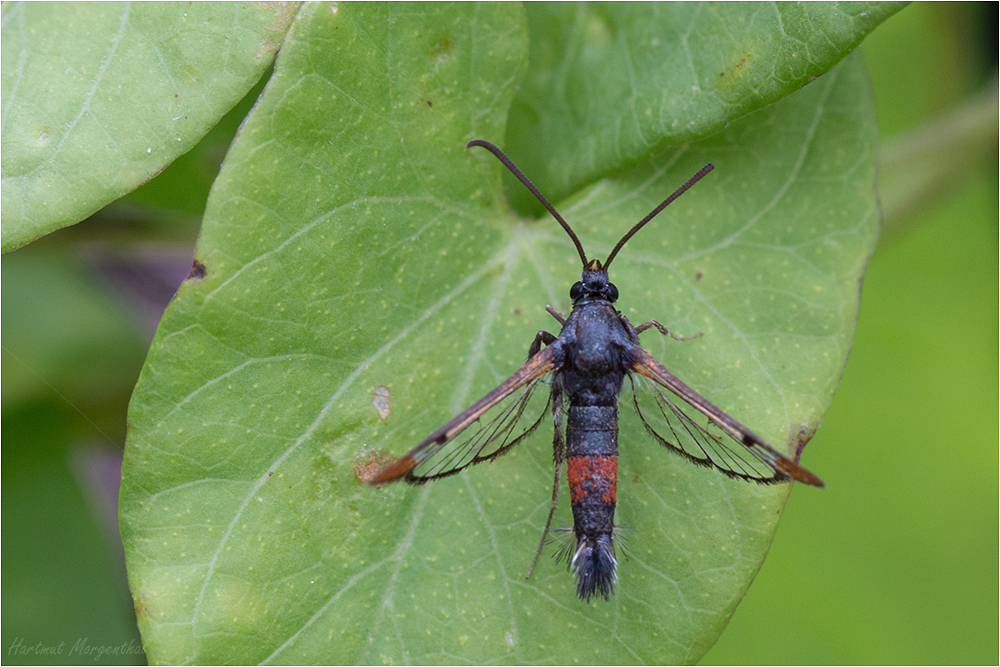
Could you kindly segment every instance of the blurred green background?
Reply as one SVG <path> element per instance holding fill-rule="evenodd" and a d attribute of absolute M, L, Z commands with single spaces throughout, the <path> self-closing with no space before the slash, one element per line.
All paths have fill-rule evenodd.
<path fill-rule="evenodd" d="M 829 485 L 825 490 L 795 489 L 765 567 L 706 663 L 995 663 L 998 659 L 998 442 L 996 420 L 998 364 L 997 7 L 994 3 L 921 3 L 906 8 L 873 33 L 863 47 L 871 71 L 883 138 L 884 234 L 866 275 L 858 333 L 840 390 L 804 459 Z M 144 661 L 125 579 L 115 511 L 127 402 L 163 304 L 187 273 L 208 188 L 236 128 L 259 92 L 259 85 L 203 142 L 144 187 L 85 221 L 3 257 L 2 268 L 2 524 L 2 659 L 6 664 L 130 664 Z M 62 653 L 39 655 L 37 647 L 60 648 Z M 94 655 L 94 648 L 119 649 L 114 654 Z"/>
<path fill-rule="evenodd" d="M 992 664 L 998 661 L 998 440 L 996 428 L 998 348 L 998 227 L 996 5 L 917 3 L 906 8 L 877 29 L 863 45 L 876 97 L 883 145 L 883 180 L 914 171 L 909 161 L 937 163 L 936 183 L 924 187 L 925 198 L 900 201 L 882 187 L 883 234 L 865 277 L 858 331 L 840 387 L 818 433 L 806 450 L 805 463 L 828 483 L 821 493 L 802 487 L 794 489 L 765 564 L 721 639 L 702 664 Z M 938 156 L 930 141 L 965 118 L 955 111 L 963 102 L 985 108 L 993 134 L 957 156 Z M 943 115 L 947 119 L 929 139 L 917 129 Z M 917 154 L 893 162 L 911 147 Z M 943 167 L 956 163 L 956 172 L 945 174 Z M 985 103 L 975 97 L 987 89 Z"/>

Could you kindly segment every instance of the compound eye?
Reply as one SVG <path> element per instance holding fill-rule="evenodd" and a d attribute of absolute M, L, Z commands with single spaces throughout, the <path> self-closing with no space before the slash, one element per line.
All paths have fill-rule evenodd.
<path fill-rule="evenodd" d="M 619 294 L 617 289 L 614 284 L 608 283 L 607 288 L 607 292 L 609 301 L 613 303 L 618 300 Z"/>
<path fill-rule="evenodd" d="M 584 291 L 582 282 L 577 281 L 572 287 L 570 293 L 571 300 L 575 301 L 576 300 L 583 296 Z"/>

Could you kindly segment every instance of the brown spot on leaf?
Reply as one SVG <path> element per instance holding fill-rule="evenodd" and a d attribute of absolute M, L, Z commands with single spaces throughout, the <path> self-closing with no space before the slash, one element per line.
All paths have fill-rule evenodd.
<path fill-rule="evenodd" d="M 455 48 L 455 44 L 447 35 L 443 35 L 431 46 L 430 53 L 431 59 L 438 63 L 442 63 L 448 59 Z"/>
<path fill-rule="evenodd" d="M 204 264 L 202 264 L 199 260 L 195 259 L 193 262 L 191 269 L 187 277 L 187 280 L 195 279 L 196 280 L 200 280 L 205 278 L 207 274 L 207 270 Z"/>
<path fill-rule="evenodd" d="M 718 72 L 718 77 L 721 81 L 727 77 L 741 77 L 749 67 L 752 57 L 752 52 L 748 51 L 743 53 L 741 57 L 722 71 Z"/>
<path fill-rule="evenodd" d="M 377 474 L 392 458 L 373 451 L 369 451 L 354 461 L 353 468 L 356 477 L 361 481 L 365 483 L 370 483 L 375 478 Z"/>

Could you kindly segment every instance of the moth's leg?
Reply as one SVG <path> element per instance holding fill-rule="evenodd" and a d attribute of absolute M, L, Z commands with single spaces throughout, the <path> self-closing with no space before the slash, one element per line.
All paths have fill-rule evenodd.
<path fill-rule="evenodd" d="M 539 546 L 528 570 L 525 579 L 529 578 L 539 558 L 547 538 L 548 533 L 558 502 L 559 485 L 563 467 L 566 457 L 565 435 L 563 417 L 562 393 L 559 378 L 555 378 L 552 383 L 551 396 L 553 407 L 554 432 L 553 447 L 553 456 L 555 470 L 551 505 L 547 520 Z"/>
<path fill-rule="evenodd" d="M 547 346 L 553 344 L 557 339 L 557 337 L 550 333 L 544 330 L 537 333 L 529 349 L 529 353 L 528 357 L 529 359 L 539 352 L 543 343 Z"/>
<path fill-rule="evenodd" d="M 559 485 L 562 472 L 562 461 L 555 466 L 555 472 L 552 497 L 552 503 L 543 534 L 538 548 L 526 575 L 525 579 L 528 579 L 537 563 L 545 543 L 547 539 L 547 535 L 557 506 Z"/>
<path fill-rule="evenodd" d="M 657 321 L 652 320 L 642 324 L 637 327 L 633 327 L 634 332 L 638 334 L 648 329 L 653 328 L 657 329 L 662 335 L 669 336 L 676 340 L 683 341 L 695 339 L 702 336 L 702 332 L 689 337 L 680 336 L 670 331 L 663 325 Z M 626 322 L 628 327 L 632 327 L 623 314 L 622 319 Z"/>
<path fill-rule="evenodd" d="M 566 326 L 566 319 L 564 315 L 560 312 L 550 305 L 546 305 L 546 311 L 550 313 L 562 326 Z"/>

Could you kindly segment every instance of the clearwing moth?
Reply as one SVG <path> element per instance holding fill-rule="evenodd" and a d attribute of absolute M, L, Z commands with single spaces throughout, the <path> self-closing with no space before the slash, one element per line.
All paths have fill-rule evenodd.
<path fill-rule="evenodd" d="M 557 502 L 562 466 L 566 463 L 574 525 L 566 553 L 576 579 L 578 596 L 587 603 L 595 594 L 609 600 L 617 580 L 614 513 L 616 509 L 619 395 L 626 378 L 633 387 L 631 402 L 648 432 L 661 444 L 694 463 L 715 468 L 727 476 L 766 484 L 797 481 L 822 488 L 821 480 L 679 380 L 642 347 L 637 335 L 651 328 L 679 340 L 685 340 L 654 320 L 634 327 L 614 306 L 619 290 L 608 279 L 608 267 L 627 241 L 666 207 L 715 167 L 708 163 L 624 235 L 603 263 L 596 259 L 588 260 L 578 237 L 551 204 L 501 150 L 489 142 L 475 139 L 466 146 L 487 148 L 527 187 L 570 236 L 583 263 L 582 278 L 571 287 L 572 310 L 567 318 L 550 306 L 546 309 L 563 326 L 558 336 L 540 330 L 530 346 L 528 362 L 493 390 L 431 434 L 406 455 L 387 464 L 366 481 L 375 486 L 402 479 L 414 485 L 453 475 L 473 464 L 496 459 L 521 442 L 540 424 L 549 408 L 555 421 L 553 442 L 555 471 L 551 506 L 541 542 L 528 572 L 529 577 L 549 533 Z M 548 409 L 535 419 L 521 420 L 533 391 L 549 377 Z"/>

